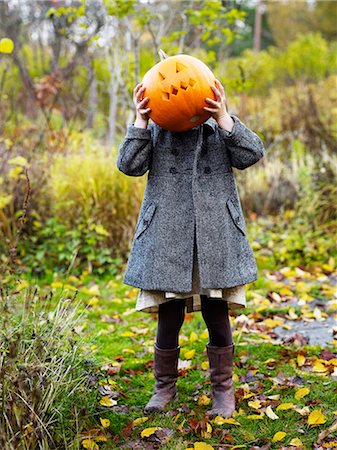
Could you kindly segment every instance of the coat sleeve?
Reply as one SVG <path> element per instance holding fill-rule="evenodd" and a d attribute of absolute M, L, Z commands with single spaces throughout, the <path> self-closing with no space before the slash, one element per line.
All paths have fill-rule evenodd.
<path fill-rule="evenodd" d="M 142 176 L 149 169 L 151 164 L 153 143 L 152 134 L 152 124 L 149 124 L 148 128 L 144 129 L 136 127 L 132 124 L 128 125 L 126 136 L 120 144 L 116 163 L 118 170 L 130 176 Z"/>
<path fill-rule="evenodd" d="M 256 163 L 265 156 L 265 149 L 263 143 L 256 133 L 251 130 L 244 124 L 241 121 L 236 115 L 230 115 L 234 122 L 234 125 L 231 132 L 218 127 L 219 134 L 225 143 L 229 154 L 232 166 L 241 170 L 245 169 Z"/>

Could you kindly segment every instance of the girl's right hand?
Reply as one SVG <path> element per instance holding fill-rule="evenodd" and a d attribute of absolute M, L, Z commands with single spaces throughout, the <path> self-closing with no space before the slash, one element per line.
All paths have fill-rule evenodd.
<path fill-rule="evenodd" d="M 143 98 L 143 95 L 146 88 L 144 87 L 142 83 L 139 83 L 135 88 L 133 92 L 133 101 L 136 107 L 137 117 L 137 119 L 147 123 L 149 119 L 149 115 L 148 114 L 151 110 L 152 109 L 146 106 L 149 100 L 149 97 L 147 97 Z"/>

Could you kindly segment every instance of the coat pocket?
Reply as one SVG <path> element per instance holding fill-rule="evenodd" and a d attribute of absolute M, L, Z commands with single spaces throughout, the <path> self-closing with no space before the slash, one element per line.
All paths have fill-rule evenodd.
<path fill-rule="evenodd" d="M 142 218 L 141 219 L 135 232 L 135 239 L 139 237 L 148 227 L 153 217 L 154 213 L 156 209 L 156 205 L 154 203 L 150 203 L 150 204 L 145 211 Z"/>
<path fill-rule="evenodd" d="M 246 229 L 245 225 L 244 220 L 236 206 L 234 204 L 230 197 L 226 203 L 231 217 L 233 221 L 236 226 L 241 232 L 244 235 L 246 235 Z"/>

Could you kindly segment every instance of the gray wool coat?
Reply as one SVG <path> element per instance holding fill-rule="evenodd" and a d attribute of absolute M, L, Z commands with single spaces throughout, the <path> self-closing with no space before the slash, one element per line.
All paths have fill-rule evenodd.
<path fill-rule="evenodd" d="M 195 238 L 199 265 L 200 286 L 207 289 L 226 288 L 255 281 L 258 277 L 257 265 L 246 232 L 246 227 L 234 174 L 233 167 L 243 170 L 253 165 L 264 156 L 265 150 L 261 139 L 235 116 L 231 114 L 234 124 L 231 132 L 221 129 L 212 117 L 202 125 L 184 132 L 169 132 L 150 122 L 146 130 L 129 125 L 124 139 L 119 148 L 117 163 L 117 168 L 128 176 L 141 176 L 148 171 L 145 191 L 123 280 L 124 284 L 148 290 L 157 290 L 173 292 L 191 292 L 192 286 L 193 252 Z"/>

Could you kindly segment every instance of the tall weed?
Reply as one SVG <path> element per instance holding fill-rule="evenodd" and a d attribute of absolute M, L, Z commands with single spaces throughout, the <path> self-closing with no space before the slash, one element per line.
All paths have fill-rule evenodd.
<path fill-rule="evenodd" d="M 83 356 L 80 350 L 80 344 L 76 332 L 76 327 L 83 316 L 84 310 L 80 310 L 80 302 L 75 302 L 76 294 L 71 298 L 58 297 L 54 300 L 51 292 L 45 295 L 23 282 L 18 284 L 13 288 L 9 288 L 7 284 L 0 286 L 0 343 L 1 347 L 0 360 L 0 444 L 2 449 L 7 450 L 21 449 L 28 450 L 41 450 L 66 448 L 75 441 L 81 430 L 86 414 L 90 409 L 90 395 L 86 385 L 86 376 Z"/>

